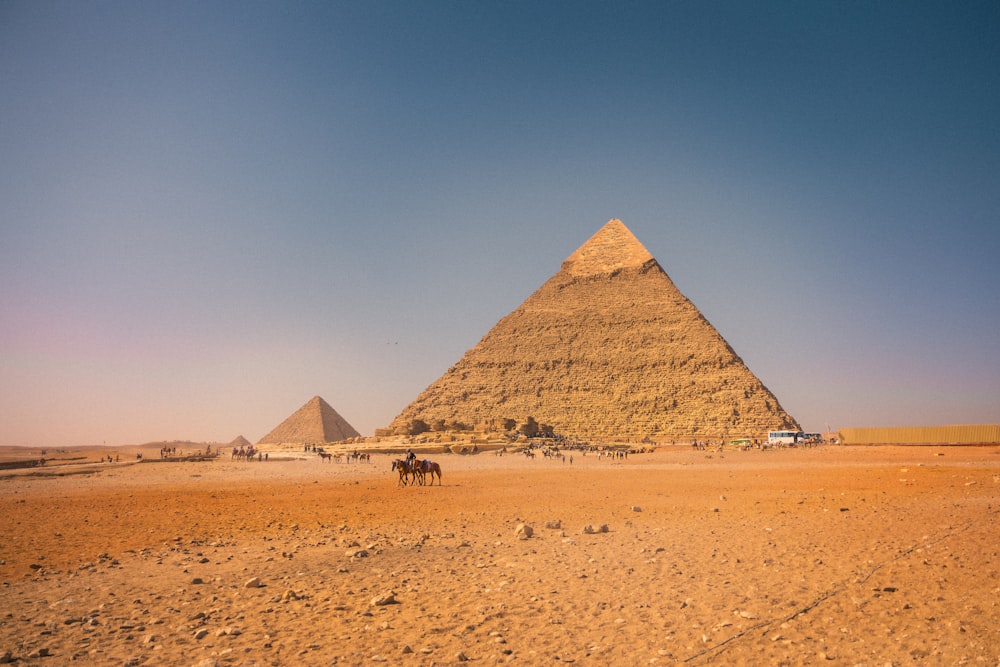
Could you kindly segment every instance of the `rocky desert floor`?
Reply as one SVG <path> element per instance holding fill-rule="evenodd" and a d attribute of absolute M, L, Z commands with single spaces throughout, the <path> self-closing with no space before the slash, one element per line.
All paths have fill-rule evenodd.
<path fill-rule="evenodd" d="M 520 664 L 643 665 L 1000 665 L 1000 447 L 857 447 L 825 446 L 813 449 L 713 452 L 669 448 L 619 461 L 574 453 L 573 462 L 539 457 L 441 454 L 442 486 L 400 487 L 388 455 L 374 455 L 370 463 L 327 463 L 312 455 L 273 457 L 267 462 L 134 462 L 64 465 L 0 472 L 0 661 L 22 665 L 369 665 Z"/>

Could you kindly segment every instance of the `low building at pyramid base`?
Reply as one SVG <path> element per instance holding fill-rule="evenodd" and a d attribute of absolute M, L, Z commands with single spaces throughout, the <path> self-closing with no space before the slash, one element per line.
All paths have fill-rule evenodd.
<path fill-rule="evenodd" d="M 908 427 L 889 427 L 843 428 L 838 432 L 839 441 L 844 444 L 909 444 L 916 445 L 933 444 L 980 445 L 1000 443 L 1000 424 L 976 424 L 972 425 L 951 425 Z"/>

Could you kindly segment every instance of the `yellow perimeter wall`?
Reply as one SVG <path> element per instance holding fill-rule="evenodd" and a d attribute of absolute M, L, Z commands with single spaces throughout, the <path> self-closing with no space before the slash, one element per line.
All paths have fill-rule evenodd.
<path fill-rule="evenodd" d="M 971 444 L 1000 443 L 1000 424 L 981 424 L 979 425 L 960 425 L 917 427 L 846 428 L 839 431 L 841 444 Z"/>

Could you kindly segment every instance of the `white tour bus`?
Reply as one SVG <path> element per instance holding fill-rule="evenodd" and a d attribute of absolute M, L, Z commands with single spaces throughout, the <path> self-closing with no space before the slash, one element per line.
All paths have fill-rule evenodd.
<path fill-rule="evenodd" d="M 786 444 L 796 444 L 806 436 L 802 431 L 770 431 L 768 434 L 768 444 L 771 445 Z"/>

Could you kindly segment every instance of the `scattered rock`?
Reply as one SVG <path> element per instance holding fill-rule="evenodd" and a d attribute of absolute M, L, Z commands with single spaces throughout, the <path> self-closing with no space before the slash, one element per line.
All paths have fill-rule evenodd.
<path fill-rule="evenodd" d="M 545 529 L 562 529 L 561 520 L 550 520 L 545 523 Z"/>
<path fill-rule="evenodd" d="M 596 529 L 593 525 L 589 524 L 584 527 L 582 532 L 585 534 L 606 533 L 609 532 L 608 524 L 600 524 Z"/>
<path fill-rule="evenodd" d="M 533 530 L 531 526 L 522 523 L 517 525 L 515 532 L 518 539 L 525 540 L 531 538 L 533 534 Z"/>
<path fill-rule="evenodd" d="M 244 582 L 244 588 L 262 588 L 263 584 L 259 577 L 254 577 Z"/>
<path fill-rule="evenodd" d="M 463 662 L 468 661 L 469 659 L 464 652 L 459 651 L 456 655 L 456 660 Z"/>
<path fill-rule="evenodd" d="M 629 509 L 634 512 L 642 512 L 642 508 L 641 507 L 636 505 L 632 505 Z"/>
<path fill-rule="evenodd" d="M 208 630 L 205 628 L 199 628 L 194 634 L 194 638 L 197 640 L 201 640 L 208 635 Z"/>
<path fill-rule="evenodd" d="M 387 591 L 375 596 L 370 601 L 371 606 L 384 606 L 394 604 L 398 604 L 398 601 L 396 600 L 394 591 Z"/>

